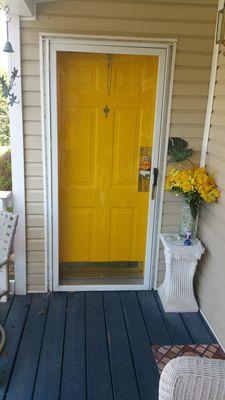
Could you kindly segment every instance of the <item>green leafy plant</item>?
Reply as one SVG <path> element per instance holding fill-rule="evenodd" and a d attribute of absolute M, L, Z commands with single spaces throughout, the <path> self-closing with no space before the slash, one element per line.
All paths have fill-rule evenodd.
<path fill-rule="evenodd" d="M 1 92 L 3 97 L 8 100 L 8 104 L 12 107 L 15 103 L 19 103 L 18 99 L 17 101 L 17 97 L 13 92 L 13 88 L 15 85 L 15 80 L 20 77 L 18 74 L 18 70 L 15 68 L 14 67 L 10 75 L 9 82 L 8 82 L 6 77 L 3 74 L 0 78 Z"/>
<path fill-rule="evenodd" d="M 12 189 L 11 167 L 11 154 L 9 149 L 7 152 L 0 156 L 0 190 L 5 191 L 11 191 Z"/>
<path fill-rule="evenodd" d="M 188 144 L 184 139 L 177 137 L 169 138 L 168 151 L 169 160 L 168 161 L 173 163 L 176 162 L 181 162 L 187 159 L 193 155 L 193 151 L 192 149 L 188 149 Z"/>

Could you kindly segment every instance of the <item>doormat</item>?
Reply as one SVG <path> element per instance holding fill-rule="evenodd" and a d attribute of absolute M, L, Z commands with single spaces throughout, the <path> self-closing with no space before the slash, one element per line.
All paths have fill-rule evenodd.
<path fill-rule="evenodd" d="M 225 360 L 225 354 L 221 348 L 218 344 L 203 344 L 199 345 L 168 345 L 164 346 L 156 345 L 152 345 L 152 349 L 157 366 L 160 374 L 167 363 L 171 360 L 177 357 L 182 356 L 197 356 L 215 359 Z"/>

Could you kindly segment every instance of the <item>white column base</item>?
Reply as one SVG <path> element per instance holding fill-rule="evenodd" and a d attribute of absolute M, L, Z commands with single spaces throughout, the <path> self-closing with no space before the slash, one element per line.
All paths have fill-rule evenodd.
<path fill-rule="evenodd" d="M 166 267 L 165 280 L 158 290 L 159 296 L 163 305 L 165 312 L 197 312 L 199 308 L 195 298 L 193 287 L 193 280 L 197 264 L 204 250 L 204 249 L 199 240 L 194 244 L 188 247 L 184 246 L 182 242 L 179 246 L 171 243 L 167 239 L 169 235 L 163 234 L 161 238 L 164 248 Z"/>
<path fill-rule="evenodd" d="M 185 299 L 180 298 L 182 297 L 174 296 L 172 299 L 171 296 L 166 295 L 163 284 L 158 289 L 158 293 L 163 306 L 165 312 L 175 312 L 179 313 L 192 312 L 198 312 L 199 308 L 199 307 L 196 300 L 194 296 L 190 296 L 193 298 Z"/>

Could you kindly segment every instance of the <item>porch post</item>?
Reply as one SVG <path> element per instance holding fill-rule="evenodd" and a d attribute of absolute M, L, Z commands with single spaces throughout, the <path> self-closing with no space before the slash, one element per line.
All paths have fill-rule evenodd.
<path fill-rule="evenodd" d="M 23 123 L 22 106 L 22 97 L 21 78 L 16 80 L 16 84 L 14 88 L 14 92 L 20 102 L 10 107 L 10 122 L 11 144 L 12 172 L 13 209 L 13 211 L 19 215 L 19 219 L 14 243 L 15 259 L 15 290 L 16 294 L 26 294 L 26 236 L 25 213 L 25 180 L 24 157 Z M 9 35 L 14 51 L 14 52 L 9 58 L 8 69 L 10 73 L 14 67 L 18 69 L 18 74 L 21 75 L 21 60 L 20 37 L 20 19 L 19 15 L 11 15 L 12 19 L 11 23 L 9 25 Z"/>
<path fill-rule="evenodd" d="M 204 167 L 206 163 L 209 136 L 210 132 L 211 120 L 213 106 L 214 98 L 214 93 L 216 80 L 217 68 L 217 64 L 219 53 L 220 44 L 216 44 L 216 35 L 217 25 L 215 26 L 214 43 L 211 68 L 211 74 L 210 79 L 208 96 L 206 113 L 204 130 L 201 154 L 200 166 Z M 218 11 L 224 7 L 225 1 L 223 0 L 218 0 Z"/>

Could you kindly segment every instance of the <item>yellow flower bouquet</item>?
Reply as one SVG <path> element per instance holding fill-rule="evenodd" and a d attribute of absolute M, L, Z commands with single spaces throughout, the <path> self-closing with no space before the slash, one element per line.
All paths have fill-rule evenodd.
<path fill-rule="evenodd" d="M 217 187 L 215 181 L 214 176 L 209 174 L 205 168 L 196 168 L 179 170 L 179 169 L 174 168 L 170 170 L 166 180 L 166 190 L 174 192 L 178 196 L 183 195 L 186 203 L 190 206 L 192 216 L 195 221 L 199 210 L 200 205 L 204 202 L 208 203 L 215 202 L 220 196 L 220 192 Z"/>

